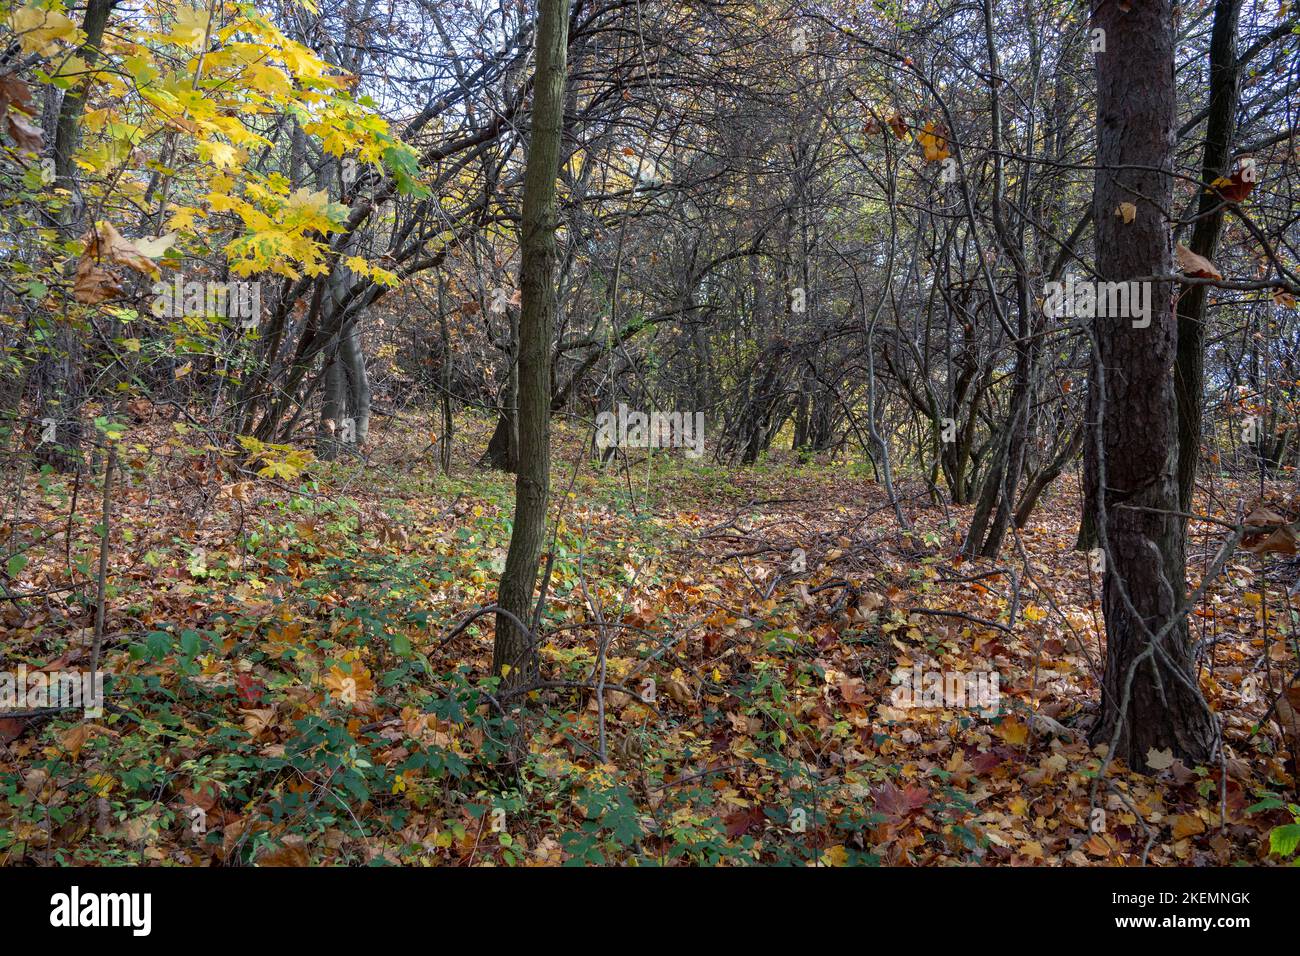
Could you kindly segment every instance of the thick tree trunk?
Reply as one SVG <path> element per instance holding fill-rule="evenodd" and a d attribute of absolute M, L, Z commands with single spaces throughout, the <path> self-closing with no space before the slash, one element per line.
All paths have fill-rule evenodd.
<path fill-rule="evenodd" d="M 549 486 L 551 374 L 551 352 L 555 307 L 554 273 L 556 254 L 556 189 L 562 133 L 568 21 L 566 0 L 539 0 L 536 36 L 536 70 L 521 224 L 521 312 L 519 322 L 519 371 L 518 410 L 519 458 L 516 485 L 516 505 L 511 541 L 498 592 L 498 604 L 522 622 L 530 622 L 534 587 L 545 535 Z M 503 615 L 498 615 L 492 668 L 507 688 L 528 682 L 536 672 L 536 654 L 525 631 Z"/>
<path fill-rule="evenodd" d="M 1134 329 L 1132 317 L 1099 317 L 1093 321 L 1094 353 L 1089 389 L 1089 417 L 1100 424 L 1085 450 L 1095 488 L 1096 522 L 1107 560 L 1102 600 L 1107 642 L 1101 717 L 1093 732 L 1095 742 L 1117 741 L 1117 755 L 1136 770 L 1149 772 L 1148 753 L 1169 750 L 1192 766 L 1209 761 L 1215 744 L 1214 720 L 1198 687 L 1185 617 L 1178 611 L 1185 592 L 1185 540 L 1178 509 L 1173 382 L 1176 328 L 1169 282 L 1152 283 L 1150 326 Z M 1172 15 L 1169 0 L 1144 0 L 1127 8 L 1105 0 L 1094 0 L 1094 25 L 1106 31 L 1106 51 L 1097 55 L 1097 167 L 1093 205 L 1099 280 L 1118 281 L 1173 273 L 1170 221 L 1175 108 Z M 1115 211 L 1123 201 L 1137 204 L 1137 218 L 1127 225 Z"/>

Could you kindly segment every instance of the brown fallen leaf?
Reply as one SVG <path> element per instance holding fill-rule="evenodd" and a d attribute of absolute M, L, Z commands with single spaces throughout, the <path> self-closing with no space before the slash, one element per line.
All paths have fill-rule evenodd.
<path fill-rule="evenodd" d="M 1296 753 L 1300 753 L 1300 687 L 1291 686 L 1278 696 L 1274 710 L 1274 719 L 1287 740 L 1291 750 Z"/>
<path fill-rule="evenodd" d="M 731 839 L 737 838 L 748 832 L 761 832 L 766 821 L 765 816 L 760 808 L 754 807 L 747 809 L 739 810 L 723 818 L 727 836 Z"/>
<path fill-rule="evenodd" d="M 300 844 L 292 844 L 265 851 L 259 855 L 256 861 L 258 866 L 265 867 L 307 867 L 310 863 L 310 859 L 305 847 Z"/>
<path fill-rule="evenodd" d="M 841 695 L 846 703 L 852 705 L 865 705 L 870 703 L 872 698 L 864 686 L 863 681 L 859 678 L 852 678 L 839 681 L 838 686 Z"/>
<path fill-rule="evenodd" d="M 1103 858 L 1111 856 L 1114 852 L 1115 848 L 1106 837 L 1099 833 L 1094 833 L 1082 846 L 1083 850 L 1090 855 Z"/>
<path fill-rule="evenodd" d="M 1150 748 L 1146 756 L 1146 762 L 1149 768 L 1155 770 L 1165 770 L 1170 768 L 1174 762 L 1174 758 L 1171 747 L 1163 750 L 1157 750 L 1154 748 Z"/>
<path fill-rule="evenodd" d="M 0 718 L 0 743 L 7 744 L 18 738 L 22 733 L 28 721 L 28 718 L 17 718 L 7 717 L 5 718 Z"/>
<path fill-rule="evenodd" d="M 60 735 L 60 742 L 67 751 L 73 761 L 78 760 L 81 752 L 92 733 L 92 725 L 86 722 L 82 722 L 74 725 Z"/>
<path fill-rule="evenodd" d="M 875 810 L 895 822 L 901 820 L 914 811 L 924 806 L 929 798 L 929 793 L 924 787 L 912 786 L 901 789 L 891 782 L 887 780 L 885 783 L 871 791 Z"/>
<path fill-rule="evenodd" d="M 695 699 L 688 685 L 674 674 L 663 681 L 664 690 L 672 700 L 683 706 L 690 707 L 695 703 Z"/>

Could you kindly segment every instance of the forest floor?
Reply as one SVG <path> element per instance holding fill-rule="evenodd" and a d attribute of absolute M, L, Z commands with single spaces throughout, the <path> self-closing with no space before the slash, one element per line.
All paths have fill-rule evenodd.
<path fill-rule="evenodd" d="M 1268 704 L 1297 667 L 1292 563 L 1239 553 L 1195 613 L 1193 634 L 1208 645 L 1201 685 L 1225 723 L 1223 759 L 1204 769 L 1150 755 L 1156 775 L 1135 774 L 1086 740 L 1099 700 L 1100 612 L 1088 555 L 1074 550 L 1078 486 L 1063 478 L 995 564 L 955 557 L 968 509 L 929 505 L 919 482 L 903 480 L 911 532 L 902 530 L 867 464 L 798 462 L 788 453 L 736 470 L 660 452 L 598 471 L 577 434 L 559 426 L 552 491 L 556 527 L 540 650 L 544 686 L 529 693 L 519 724 L 491 678 L 492 615 L 458 626 L 493 600 L 509 539 L 514 479 L 472 465 L 488 434 L 481 424 L 459 435 L 452 477 L 439 474 L 427 423 L 412 415 L 377 419 L 367 458 L 308 464 L 283 457 L 278 478 L 194 440 L 170 409 L 151 409 L 124 436 L 111 507 L 103 640 L 110 701 L 98 719 L 67 712 L 0 719 L 0 863 L 263 865 L 390 863 L 425 865 L 636 863 L 1191 865 L 1269 862 L 1269 831 L 1291 821 L 1296 762 Z M 0 531 L 10 548 L 0 615 L 4 669 L 85 669 L 95 631 L 102 478 L 20 475 L 21 509 Z M 998 698 L 908 707 L 899 669 L 970 675 Z M 1223 529 L 1196 525 L 1188 557 L 1193 581 L 1218 545 Z M 1252 501 L 1259 491 L 1216 478 L 1222 502 Z M 525 740 L 526 756 L 509 766 L 510 740 Z"/>

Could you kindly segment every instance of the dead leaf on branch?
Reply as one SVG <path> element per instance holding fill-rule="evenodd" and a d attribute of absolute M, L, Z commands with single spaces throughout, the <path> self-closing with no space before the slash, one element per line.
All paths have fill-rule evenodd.
<path fill-rule="evenodd" d="M 1193 252 L 1180 242 L 1175 248 L 1175 257 L 1178 268 L 1188 277 L 1220 280 L 1224 278 L 1215 265 L 1207 259 Z"/>
<path fill-rule="evenodd" d="M 90 306 L 124 295 L 124 290 L 115 275 L 100 267 L 92 258 L 84 257 L 78 262 L 73 289 L 73 294 L 76 301 Z"/>
<path fill-rule="evenodd" d="M 924 129 L 918 134 L 917 138 L 922 147 L 926 162 L 939 162 L 948 158 L 950 153 L 947 147 L 946 130 L 932 121 L 926 123 Z"/>
<path fill-rule="evenodd" d="M 1227 177 L 1218 177 L 1211 183 L 1207 192 L 1215 192 L 1228 203 L 1240 203 L 1249 196 L 1258 178 L 1258 171 L 1253 159 L 1246 158 L 1240 161 L 1231 175 Z"/>
<path fill-rule="evenodd" d="M 1241 544 L 1243 549 L 1257 555 L 1276 553 L 1292 555 L 1296 553 L 1297 536 L 1286 517 L 1268 508 L 1260 506 L 1250 512 L 1244 520 L 1244 524 L 1248 530 L 1243 536 Z"/>
<path fill-rule="evenodd" d="M 16 109 L 30 116 L 36 116 L 37 109 L 28 84 L 16 76 L 10 75 L 0 76 L 0 118 L 4 117 L 9 109 Z"/>
<path fill-rule="evenodd" d="M 37 109 L 29 87 L 24 81 L 13 75 L 0 76 L 0 122 L 6 126 L 9 136 L 20 149 L 39 153 L 43 146 L 43 130 L 26 118 L 36 116 Z"/>
<path fill-rule="evenodd" d="M 120 234 L 112 224 L 106 221 L 99 221 L 80 238 L 86 247 L 78 263 L 73 290 L 75 299 L 84 304 L 95 304 L 123 295 L 123 289 L 119 278 L 103 267 L 104 260 L 129 268 L 156 280 L 162 276 L 159 267 L 139 248 Z"/>
<path fill-rule="evenodd" d="M 9 135 L 20 149 L 38 154 L 43 147 L 43 133 L 41 129 L 29 122 L 19 113 L 10 110 L 6 118 Z"/>

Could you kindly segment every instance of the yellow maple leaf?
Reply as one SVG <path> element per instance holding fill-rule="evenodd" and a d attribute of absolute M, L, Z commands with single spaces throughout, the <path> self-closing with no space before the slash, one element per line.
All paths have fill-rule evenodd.
<path fill-rule="evenodd" d="M 57 51 L 59 47 L 58 41 L 77 42 L 80 32 L 74 22 L 58 11 L 46 10 L 31 6 L 25 6 L 13 11 L 12 20 L 14 31 L 24 52 L 47 56 Z"/>
<path fill-rule="evenodd" d="M 288 77 L 279 69 L 259 63 L 250 64 L 245 73 L 245 77 L 250 87 L 273 97 L 289 95 L 292 88 Z"/>
<path fill-rule="evenodd" d="M 300 77 L 313 78 L 321 76 L 325 71 L 328 64 L 315 55 L 310 49 L 294 41 L 286 39 L 279 52 L 280 58 L 292 73 Z"/>
<path fill-rule="evenodd" d="M 329 202 L 328 193 L 324 190 L 312 191 L 305 187 L 296 190 L 288 197 L 282 210 L 282 216 L 285 228 L 300 232 L 309 229 L 325 232 L 338 230 L 333 217 L 337 211 L 345 208 Z"/>
<path fill-rule="evenodd" d="M 197 50 L 207 33 L 210 22 L 210 15 L 207 10 L 182 6 L 177 9 L 176 20 L 170 32 L 162 38 L 177 45 Z"/>
<path fill-rule="evenodd" d="M 848 853 L 847 848 L 842 845 L 835 845 L 826 849 L 822 854 L 820 859 L 821 865 L 831 867 L 842 867 L 847 865 L 848 859 Z"/>
<path fill-rule="evenodd" d="M 174 210 L 167 222 L 167 228 L 174 231 L 187 230 L 193 228 L 197 216 L 202 215 L 202 210 L 188 206 L 178 206 L 174 204 L 168 208 Z"/>
<path fill-rule="evenodd" d="M 333 696 L 345 705 L 352 706 L 365 703 L 374 692 L 374 683 L 369 671 L 359 662 L 353 661 L 350 666 L 352 671 L 346 671 L 337 665 L 332 665 L 324 681 L 326 688 L 330 690 Z"/>
<path fill-rule="evenodd" d="M 86 784 L 91 791 L 101 797 L 105 797 L 113 790 L 116 785 L 115 779 L 106 773 L 98 772 L 89 776 L 86 781 Z"/>
<path fill-rule="evenodd" d="M 1008 743 L 1014 746 L 1024 745 L 1028 739 L 1028 725 L 1016 719 L 1012 718 L 1004 720 L 993 730 L 996 734 Z"/>
<path fill-rule="evenodd" d="M 1037 622 L 1043 620 L 1047 617 L 1047 612 L 1033 604 L 1029 604 L 1024 608 L 1023 615 L 1025 619 L 1031 622 Z"/>
<path fill-rule="evenodd" d="M 196 144 L 199 157 L 212 163 L 219 168 L 229 168 L 237 166 L 243 157 L 243 152 L 221 141 L 209 139 L 200 141 Z"/>

